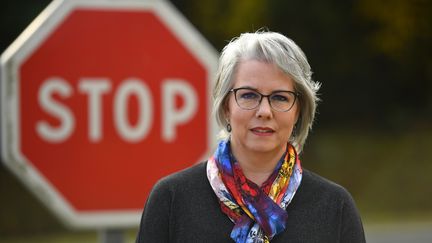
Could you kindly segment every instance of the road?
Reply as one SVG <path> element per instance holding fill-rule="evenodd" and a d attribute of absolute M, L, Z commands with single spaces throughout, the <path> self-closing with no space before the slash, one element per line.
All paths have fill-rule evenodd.
<path fill-rule="evenodd" d="M 432 222 L 430 223 L 420 223 L 398 224 L 374 225 L 365 225 L 367 243 L 432 243 Z"/>

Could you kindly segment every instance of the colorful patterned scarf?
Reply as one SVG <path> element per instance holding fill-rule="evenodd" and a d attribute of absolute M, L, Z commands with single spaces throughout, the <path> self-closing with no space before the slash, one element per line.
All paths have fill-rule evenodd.
<path fill-rule="evenodd" d="M 235 225 L 231 233 L 231 237 L 236 243 L 253 242 L 268 242 L 277 234 L 281 232 L 285 229 L 288 215 L 287 216 L 286 208 L 294 196 L 301 182 L 302 176 L 302 169 L 294 147 L 288 143 L 287 150 L 284 155 L 278 163 L 274 171 L 264 183 L 260 187 L 245 177 L 238 163 L 231 154 L 229 141 L 221 141 L 214 155 L 208 160 L 207 169 L 207 176 L 212 187 L 215 193 L 219 198 L 222 211 L 233 221 Z"/>

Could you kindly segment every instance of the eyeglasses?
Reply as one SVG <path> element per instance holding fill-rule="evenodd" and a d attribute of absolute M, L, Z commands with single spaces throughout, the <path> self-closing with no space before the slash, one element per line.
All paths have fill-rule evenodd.
<path fill-rule="evenodd" d="M 270 107 L 276 111 L 285 112 L 289 111 L 294 105 L 299 94 L 299 93 L 291 91 L 275 91 L 268 95 L 261 94 L 261 93 L 253 89 L 249 88 L 236 88 L 229 91 L 234 93 L 236 102 L 240 108 L 247 110 L 251 110 L 257 108 L 265 96 L 269 100 Z"/>

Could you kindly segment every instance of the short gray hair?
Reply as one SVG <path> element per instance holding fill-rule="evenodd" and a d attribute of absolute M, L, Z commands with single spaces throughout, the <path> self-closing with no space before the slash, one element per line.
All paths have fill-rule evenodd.
<path fill-rule="evenodd" d="M 241 60 L 256 60 L 274 64 L 294 80 L 295 90 L 300 94 L 298 100 L 300 107 L 300 111 L 299 118 L 296 124 L 289 140 L 296 148 L 297 152 L 301 152 L 314 120 L 317 103 L 319 99 L 316 94 L 320 87 L 320 83 L 313 81 L 311 68 L 303 51 L 290 39 L 279 33 L 266 31 L 259 31 L 254 33 L 244 33 L 237 37 L 224 47 L 219 60 L 219 65 L 216 76 L 216 81 L 213 93 L 214 104 L 213 105 L 213 110 L 217 123 L 222 128 L 219 136 L 222 138 L 229 136 L 226 130 L 227 123 L 226 112 L 227 106 L 226 99 L 231 88 L 233 88 L 233 76 L 238 65 Z"/>

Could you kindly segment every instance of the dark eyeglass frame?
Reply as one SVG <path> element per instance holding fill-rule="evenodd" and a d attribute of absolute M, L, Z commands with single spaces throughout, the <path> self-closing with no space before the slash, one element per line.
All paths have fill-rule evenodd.
<path fill-rule="evenodd" d="M 265 96 L 269 102 L 270 107 L 274 110 L 277 111 L 282 112 L 286 112 L 290 111 L 295 104 L 300 95 L 300 93 L 294 91 L 284 90 L 280 90 L 274 91 L 271 93 L 267 95 L 265 95 L 261 93 L 255 89 L 246 87 L 241 87 L 237 88 L 233 88 L 228 91 L 234 93 L 234 97 L 238 106 L 242 109 L 247 110 L 251 110 L 255 109 L 260 106 L 261 102 Z M 260 97 L 259 101 L 255 107 L 251 108 L 245 108 L 241 106 L 238 102 L 237 97 L 237 91 L 239 91 L 240 90 L 249 90 L 255 92 L 260 95 Z M 294 96 L 294 100 L 292 104 L 288 109 L 284 110 L 277 109 L 273 107 L 272 102 L 270 98 L 273 95 L 281 92 L 285 92 L 290 93 Z"/>

